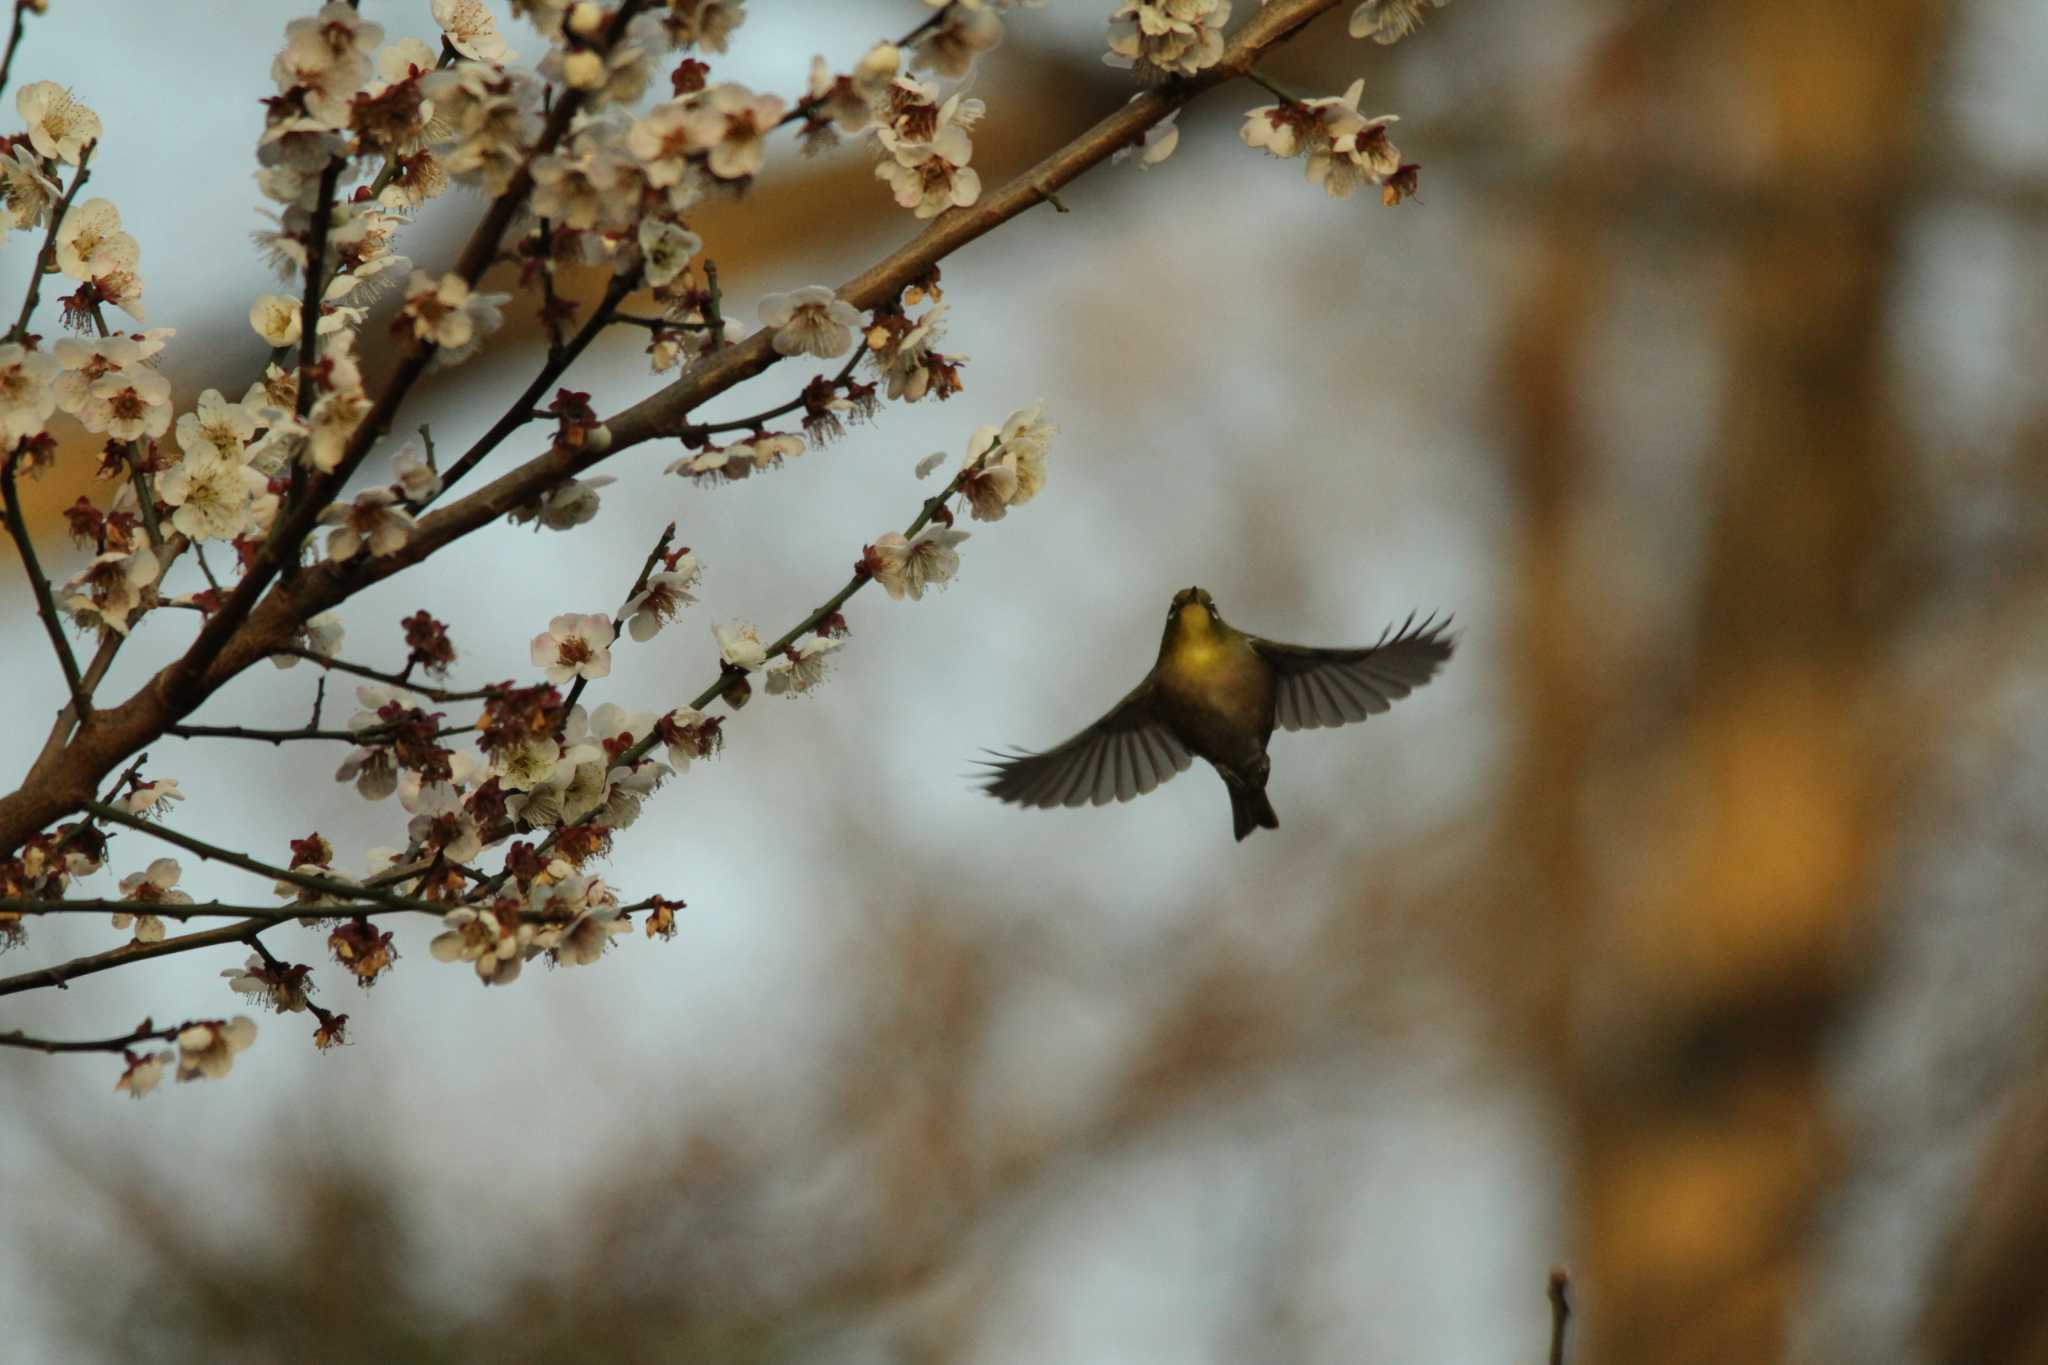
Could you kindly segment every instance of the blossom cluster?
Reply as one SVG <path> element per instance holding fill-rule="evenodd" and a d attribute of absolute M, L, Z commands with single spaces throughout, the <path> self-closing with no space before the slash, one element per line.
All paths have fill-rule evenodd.
<path fill-rule="evenodd" d="M 1403 162 L 1387 131 L 1398 120 L 1394 115 L 1364 116 L 1357 109 L 1365 82 L 1355 80 L 1342 96 L 1279 103 L 1249 110 L 1239 133 L 1245 144 L 1282 159 L 1306 157 L 1306 178 L 1334 198 L 1345 198 L 1366 183 L 1382 186 L 1385 203 L 1394 204 L 1414 191 L 1418 167 Z"/>

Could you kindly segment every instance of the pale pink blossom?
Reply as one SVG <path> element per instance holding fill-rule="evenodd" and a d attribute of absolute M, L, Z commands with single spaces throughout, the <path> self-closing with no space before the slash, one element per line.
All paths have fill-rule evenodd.
<path fill-rule="evenodd" d="M 532 662 L 543 669 L 548 681 L 558 686 L 568 683 L 571 678 L 595 679 L 607 676 L 611 667 L 610 647 L 615 638 L 611 619 L 601 614 L 566 613 L 552 618 L 548 631 L 534 637 L 530 650 Z"/>
<path fill-rule="evenodd" d="M 844 644 L 840 638 L 811 635 L 795 641 L 765 665 L 763 672 L 768 694 L 794 697 L 805 694 L 823 680 L 826 672 L 826 658 Z"/>
<path fill-rule="evenodd" d="M 200 1079 L 218 1080 L 228 1075 L 232 1068 L 235 1056 L 252 1045 L 256 1036 L 256 1025 L 246 1016 L 238 1016 L 231 1020 L 218 1020 L 190 1024 L 178 1033 L 176 1040 L 180 1051 L 178 1079 L 182 1082 Z"/>
<path fill-rule="evenodd" d="M 696 600 L 691 591 L 701 577 L 701 569 L 694 554 L 686 552 L 677 561 L 673 569 L 651 575 L 642 591 L 627 602 L 621 612 L 628 618 L 628 632 L 634 640 L 643 642 L 651 638 L 685 606 Z"/>
<path fill-rule="evenodd" d="M 824 286 L 806 286 L 787 293 L 767 295 L 759 304 L 759 319 L 764 326 L 773 329 L 772 344 L 780 355 L 809 354 L 823 359 L 845 355 L 853 345 L 855 330 L 862 323 L 860 311 L 838 297 L 832 289 Z"/>
<path fill-rule="evenodd" d="M 393 486 L 381 486 L 364 490 L 352 502 L 331 504 L 320 512 L 319 523 L 336 527 L 327 539 L 327 557 L 334 562 L 346 561 L 366 551 L 373 556 L 393 553 L 409 542 L 416 527 L 414 518 L 401 502 L 401 491 Z"/>
<path fill-rule="evenodd" d="M 105 628 L 125 636 L 133 614 L 144 602 L 147 589 L 157 580 L 160 570 L 155 552 L 145 544 L 130 552 L 110 551 L 99 555 L 85 570 L 62 585 L 65 607 L 84 629 Z"/>
<path fill-rule="evenodd" d="M 893 599 L 921 599 L 928 588 L 942 586 L 956 575 L 959 565 L 958 545 L 969 538 L 969 533 L 949 526 L 929 525 L 912 540 L 895 531 L 886 533 L 866 549 L 862 565 Z"/>

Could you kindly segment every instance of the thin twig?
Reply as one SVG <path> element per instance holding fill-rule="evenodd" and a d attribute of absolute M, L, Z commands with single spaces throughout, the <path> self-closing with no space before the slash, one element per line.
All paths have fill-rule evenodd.
<path fill-rule="evenodd" d="M 755 429 L 776 418 L 803 408 L 807 401 L 801 392 L 798 397 L 745 417 L 702 424 L 688 424 L 676 434 L 685 441 L 728 431 Z M 859 364 L 868 353 L 867 348 L 857 339 L 853 353 L 834 377 L 832 383 L 836 387 L 851 379 Z"/>
<path fill-rule="evenodd" d="M 346 156 L 331 156 L 321 174 L 306 244 L 295 406 L 296 419 L 303 425 L 314 405 L 319 344 L 318 326 L 326 280 L 326 251 L 336 193 L 341 175 L 349 164 Z M 281 531 L 289 513 L 297 508 L 306 494 L 309 467 L 304 460 L 294 460 L 288 490 L 277 523 Z M 284 559 L 283 571 L 288 578 L 296 573 L 300 560 L 296 545 Z"/>
<path fill-rule="evenodd" d="M 1245 79 L 1271 93 L 1284 104 L 1291 105 L 1302 103 L 1301 98 L 1282 88 L 1266 78 L 1255 69 L 1245 71 Z"/>
<path fill-rule="evenodd" d="M 55 259 L 57 238 L 62 223 L 77 194 L 89 177 L 87 164 L 97 144 L 96 140 L 84 144 L 80 149 L 76 173 L 52 212 L 42 247 L 32 270 L 27 291 L 19 316 L 5 339 L 9 342 L 17 342 L 27 335 L 29 322 L 39 301 L 41 280 L 50 270 Z"/>
<path fill-rule="evenodd" d="M 0 456 L 0 497 L 8 530 L 15 541 L 37 602 L 38 613 L 43 621 L 70 693 L 72 706 L 81 718 L 91 712 L 90 697 L 84 687 L 75 655 L 65 634 L 49 580 L 40 565 L 21 511 L 17 492 L 15 458 L 11 456 Z"/>
<path fill-rule="evenodd" d="M 1566 1332 L 1570 1311 L 1568 1294 L 1569 1276 L 1563 1266 L 1556 1266 L 1549 1272 L 1548 1291 L 1552 1321 L 1548 1365 L 1566 1365 Z"/>
<path fill-rule="evenodd" d="M 299 504 L 281 510 L 265 548 L 226 602 L 214 614 L 186 652 L 160 675 L 159 684 L 174 707 L 189 710 L 204 693 L 204 675 L 249 616 L 287 560 L 295 560 L 320 511 L 346 483 L 376 440 L 389 429 L 399 408 L 428 367 L 437 349 L 432 342 L 422 342 L 406 353 L 356 427 L 334 467 L 314 480 Z M 537 143 L 471 234 L 457 260 L 455 273 L 473 288 L 498 257 L 505 232 L 526 203 L 533 186 L 532 163 L 555 150 L 585 103 L 585 92 L 571 89 L 554 105 Z M 623 0 L 612 15 L 601 52 L 623 34 L 646 0 Z M 301 400 L 311 376 L 300 374 Z"/>
<path fill-rule="evenodd" d="M 165 732 L 168 736 L 185 739 L 222 738 L 266 742 L 275 746 L 294 741 L 332 741 L 363 745 L 373 745 L 390 737 L 393 728 L 381 725 L 360 730 L 321 729 L 310 726 L 293 729 L 269 729 L 222 725 L 179 725 L 168 726 Z M 476 725 L 464 725 L 437 730 L 433 735 L 437 739 L 470 733 L 476 730 Z"/>
<path fill-rule="evenodd" d="M 482 437 L 442 474 L 440 490 L 417 505 L 423 510 L 497 448 L 507 436 L 534 418 L 538 404 L 610 322 L 614 309 L 639 286 L 640 270 L 636 268 L 613 277 L 598 308 L 572 338 L 558 350 L 551 346 L 548 360 L 536 377 Z"/>
<path fill-rule="evenodd" d="M 661 561 L 676 533 L 676 524 L 672 521 L 665 528 L 640 570 L 625 599 L 627 606 L 644 591 L 656 565 Z M 564 710 L 575 707 L 588 683 L 588 677 L 579 675 L 566 698 Z M 613 639 L 617 639 L 626 622 L 625 609 L 623 605 L 612 623 Z"/>
<path fill-rule="evenodd" d="M 267 926 L 293 922 L 310 917 L 322 918 L 393 913 L 400 908 L 368 900 L 358 904 L 292 904 L 268 906 L 231 904 L 216 900 L 188 904 L 148 903 L 109 897 L 55 900 L 21 897 L 0 897 L 0 913 L 31 915 L 96 914 L 149 914 L 158 918 L 185 921 L 197 918 L 237 917 L 252 920 Z M 420 913 L 443 914 L 453 906 L 436 906 L 432 908 L 406 907 Z"/>
<path fill-rule="evenodd" d="M 858 568 L 845 585 L 765 650 L 765 658 L 773 659 L 839 611 L 871 578 L 864 567 Z M 913 538 L 937 516 L 946 502 L 957 492 L 968 475 L 1004 452 L 1004 445 L 996 443 L 975 460 L 964 465 L 940 491 L 924 501 L 920 511 L 903 533 L 907 539 Z M 610 762 L 611 769 L 630 768 L 648 755 L 661 741 L 658 731 L 642 737 Z M 734 682 L 730 669 L 722 666 L 718 677 L 686 705 L 700 711 L 725 695 Z M 592 822 L 600 811 L 593 811 L 581 819 L 550 831 L 534 851 L 542 857 L 556 845 L 564 828 Z M 484 883 L 477 898 L 493 893 L 511 874 L 507 868 Z M 506 828 L 487 831 L 505 838 L 516 831 Z"/>
<path fill-rule="evenodd" d="M 703 310 L 707 335 L 706 345 L 708 352 L 717 352 L 724 344 L 724 321 L 722 312 L 723 296 L 716 261 L 706 257 L 702 267 L 706 282 L 706 299 Z"/>
<path fill-rule="evenodd" d="M 71 980 L 140 961 L 201 948 L 242 941 L 252 927 L 263 927 L 267 920 L 245 919 L 214 928 L 168 938 L 152 943 L 133 942 L 108 951 L 5 978 L 0 978 L 0 996 L 51 987 L 65 988 Z"/>
<path fill-rule="evenodd" d="M 442 689 L 413 681 L 404 676 L 320 654 L 303 646 L 293 645 L 276 648 L 272 653 L 302 659 L 328 669 L 403 688 L 437 702 L 449 703 L 490 699 L 497 692 L 493 687 L 462 691 Z"/>
<path fill-rule="evenodd" d="M 29 0 L 15 0 L 12 28 L 6 46 L 4 56 L 0 56 L 0 91 L 4 91 L 16 52 L 23 38 L 26 14 L 30 11 Z"/>
<path fill-rule="evenodd" d="M 916 40 L 945 21 L 958 0 L 950 0 L 891 44 L 899 49 L 911 47 Z M 808 96 L 797 103 L 771 126 L 771 130 L 813 114 L 825 104 L 826 95 Z"/>
<path fill-rule="evenodd" d="M 50 1054 L 94 1052 L 124 1052 L 136 1043 L 148 1041 L 173 1041 L 186 1025 L 160 1029 L 146 1026 L 116 1038 L 87 1041 L 65 1041 L 34 1038 L 18 1030 L 0 1034 L 0 1045 L 35 1050 Z"/>
<path fill-rule="evenodd" d="M 449 908 L 432 902 L 386 893 L 349 882 L 309 874 L 271 864 L 144 819 L 107 803 L 91 802 L 85 808 L 98 817 L 145 833 L 193 853 L 203 860 L 219 861 L 250 872 L 345 900 L 370 900 L 394 909 L 425 910 L 439 915 Z M 311 914 L 323 913 L 316 905 L 300 912 Z"/>

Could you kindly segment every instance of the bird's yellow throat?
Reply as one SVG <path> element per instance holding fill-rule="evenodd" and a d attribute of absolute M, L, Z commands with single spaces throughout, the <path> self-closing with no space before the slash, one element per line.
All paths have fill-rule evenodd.
<path fill-rule="evenodd" d="M 1176 616 L 1172 642 L 1169 652 L 1169 667 L 1180 673 L 1202 673 L 1211 671 L 1228 656 L 1228 641 L 1224 633 L 1218 629 L 1207 609 L 1200 604 L 1191 602 L 1182 607 Z"/>

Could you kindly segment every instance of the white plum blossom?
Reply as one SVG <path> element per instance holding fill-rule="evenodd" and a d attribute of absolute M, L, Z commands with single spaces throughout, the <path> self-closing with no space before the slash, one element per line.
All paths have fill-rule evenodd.
<path fill-rule="evenodd" d="M 426 272 L 414 271 L 410 277 L 402 313 L 411 320 L 412 335 L 439 347 L 435 359 L 451 364 L 466 357 L 503 322 L 500 307 L 510 299 L 510 294 L 473 291 L 461 275 L 452 272 L 437 280 Z"/>
<path fill-rule="evenodd" d="M 758 173 L 765 156 L 765 135 L 781 118 L 785 105 L 779 97 L 756 93 L 737 83 L 725 83 L 702 92 L 690 117 L 691 139 L 708 150 L 706 166 L 715 177 L 727 180 L 742 179 Z"/>
<path fill-rule="evenodd" d="M 301 301 L 284 295 L 271 293 L 259 296 L 251 306 L 248 319 L 253 331 L 269 345 L 275 348 L 295 344 L 301 336 L 303 319 Z"/>
<path fill-rule="evenodd" d="M 171 425 L 170 382 L 154 369 L 138 368 L 104 375 L 92 382 L 74 413 L 80 422 L 90 432 L 104 432 L 119 441 L 161 437 Z"/>
<path fill-rule="evenodd" d="M 102 127 L 99 117 L 64 87 L 49 81 L 38 81 L 23 86 L 17 93 L 16 106 L 36 153 L 42 157 L 78 165 L 82 146 L 101 137 Z"/>
<path fill-rule="evenodd" d="M 1335 198 L 1345 198 L 1365 183 L 1382 183 L 1401 169 L 1400 154 L 1385 131 L 1397 119 L 1392 115 L 1365 117 L 1357 110 L 1365 82 L 1354 81 L 1341 96 L 1263 106 L 1248 111 L 1239 132 L 1242 141 L 1275 157 L 1288 158 L 1306 154 L 1306 178 Z"/>
<path fill-rule="evenodd" d="M 257 1026 L 246 1016 L 237 1016 L 233 1020 L 193 1023 L 180 1031 L 176 1040 L 180 1051 L 178 1080 L 182 1082 L 200 1079 L 218 1080 L 229 1074 L 236 1055 L 254 1044 Z"/>
<path fill-rule="evenodd" d="M 422 78 L 422 92 L 434 105 L 435 119 L 429 130 L 432 146 L 446 173 L 462 183 L 475 185 L 491 196 L 504 192 L 542 131 L 541 84 L 531 73 L 517 67 L 500 67 L 485 62 L 465 61 Z"/>
<path fill-rule="evenodd" d="M 900 532 L 887 532 L 865 551 L 863 566 L 893 599 L 920 600 L 929 587 L 942 586 L 956 575 L 959 565 L 958 545 L 970 537 L 968 532 L 936 524 L 925 527 L 913 540 Z"/>
<path fill-rule="evenodd" d="M 941 102 L 937 85 L 904 74 L 891 81 L 885 91 L 885 107 L 879 112 L 876 137 L 885 151 L 930 144 L 945 129 L 955 127 L 970 131 L 986 112 L 983 102 L 956 92 Z"/>
<path fill-rule="evenodd" d="M 479 856 L 483 846 L 482 833 L 455 784 L 444 781 L 421 784 L 409 799 L 402 795 L 401 801 L 412 814 L 407 833 L 415 845 L 440 852 L 457 862 L 467 863 Z"/>
<path fill-rule="evenodd" d="M 131 1098 L 138 1099 L 154 1090 L 161 1082 L 165 1069 L 176 1058 L 174 1053 L 165 1051 L 139 1055 L 130 1053 L 128 1065 L 116 1084 L 116 1090 L 128 1093 Z"/>
<path fill-rule="evenodd" d="M 178 531 L 192 540 L 234 539 L 250 527 L 254 500 L 267 491 L 267 479 L 259 470 L 235 460 L 186 457 L 164 474 L 158 483 L 158 495 L 175 509 L 171 520 Z"/>
<path fill-rule="evenodd" d="M 190 895 L 174 889 L 182 872 L 175 859 L 161 858 L 153 861 L 146 871 L 133 873 L 122 879 L 119 889 L 124 900 L 136 902 L 139 907 L 158 905 L 182 906 L 193 904 Z M 155 943 L 163 940 L 166 930 L 162 919 L 146 907 L 132 911 L 116 911 L 111 916 L 112 927 L 119 929 L 133 928 L 135 943 Z"/>
<path fill-rule="evenodd" d="M 1376 42 L 1385 45 L 1399 41 L 1419 27 L 1427 8 L 1441 8 L 1448 0 L 1364 0 L 1350 15 L 1348 31 L 1352 38 L 1372 37 Z"/>
<path fill-rule="evenodd" d="M 622 610 L 628 621 L 628 632 L 635 641 L 643 642 L 651 638 L 686 605 L 696 600 L 691 591 L 701 577 L 701 569 L 694 554 L 686 552 L 677 560 L 674 568 L 650 576 L 643 590 L 627 602 Z"/>
<path fill-rule="evenodd" d="M 441 476 L 426 460 L 416 447 L 408 443 L 393 456 L 392 462 L 395 481 L 407 501 L 415 503 L 422 502 L 438 494 L 442 487 Z"/>
<path fill-rule="evenodd" d="M 331 0 L 313 16 L 294 19 L 286 25 L 286 47 L 273 61 L 272 76 L 280 95 L 298 90 L 307 115 L 336 130 L 349 128 L 352 98 L 372 77 L 371 53 L 383 40 L 383 26 L 365 19 L 343 0 Z"/>
<path fill-rule="evenodd" d="M 61 196 L 59 187 L 42 174 L 39 161 L 29 146 L 17 143 L 0 151 L 0 242 L 4 242 L 11 229 L 31 229 L 39 226 Z"/>
<path fill-rule="evenodd" d="M 848 75 L 836 75 L 823 57 L 814 57 L 809 73 L 807 95 L 831 121 L 840 133 L 851 134 L 865 130 L 874 120 L 876 107 L 884 101 L 900 70 L 901 56 L 897 46 L 884 42 L 870 49 Z"/>
<path fill-rule="evenodd" d="M 638 233 L 645 281 L 652 288 L 661 289 L 672 283 L 687 267 L 691 259 L 702 250 L 703 242 L 697 234 L 661 218 L 647 218 L 641 222 Z"/>
<path fill-rule="evenodd" d="M 547 780 L 561 757 L 562 747 L 550 736 L 533 736 L 521 743 L 504 747 L 493 753 L 489 771 L 508 791 L 526 791 Z"/>
<path fill-rule="evenodd" d="M 464 908 L 450 912 L 442 921 L 447 930 L 433 938 L 430 949 L 435 959 L 445 962 L 467 961 L 472 963 L 479 978 L 485 985 L 506 985 L 518 977 L 534 930 L 529 924 L 503 922 L 495 911 Z"/>
<path fill-rule="evenodd" d="M 83 628 L 105 628 L 125 636 L 132 615 L 143 603 L 146 589 L 158 579 L 160 568 L 155 552 L 144 544 L 129 552 L 114 550 L 99 555 L 83 572 L 63 584 L 60 591 L 69 595 L 64 598 L 64 606 Z"/>
<path fill-rule="evenodd" d="M 167 813 L 173 802 L 186 799 L 176 779 L 159 779 L 140 785 L 122 799 L 121 805 L 129 814 L 142 817 L 152 815 L 161 816 Z"/>
<path fill-rule="evenodd" d="M 946 451 L 935 451 L 918 461 L 914 469 L 915 477 L 920 480 L 924 479 L 946 459 Z"/>
<path fill-rule="evenodd" d="M 316 615 L 308 619 L 298 633 L 297 643 L 311 653 L 324 658 L 331 658 L 338 653 L 345 634 L 345 628 L 338 613 L 330 610 Z M 301 661 L 297 655 L 281 653 L 270 657 L 274 668 L 285 669 L 294 667 Z"/>
<path fill-rule="evenodd" d="M 722 657 L 728 665 L 746 671 L 758 670 L 765 664 L 767 657 L 766 650 L 754 626 L 743 623 L 714 625 L 713 629 Z"/>
<path fill-rule="evenodd" d="M 888 396 L 914 402 L 923 397 L 929 388 L 934 347 L 945 331 L 948 304 L 938 303 L 906 329 L 900 331 L 876 325 L 867 334 L 871 363 L 886 381 Z"/>
<path fill-rule="evenodd" d="M 434 20 L 441 28 L 449 44 L 462 56 L 480 61 L 503 63 L 516 56 L 497 29 L 495 18 L 482 0 L 433 0 L 431 10 Z M 432 66 L 431 56 L 426 65 Z"/>
<path fill-rule="evenodd" d="M 99 197 L 70 207 L 58 229 L 57 258 L 60 269 L 72 278 L 93 283 L 101 299 L 122 309 L 140 321 L 143 317 L 141 279 L 139 273 L 139 245 L 131 235 L 121 230 L 119 210 L 108 200 Z"/>
<path fill-rule="evenodd" d="M 1177 148 L 1179 137 L 1177 118 L 1180 111 L 1176 109 L 1147 129 L 1141 142 L 1120 147 L 1112 156 L 1112 163 L 1119 163 L 1135 157 L 1139 169 L 1148 169 L 1168 159 Z"/>
<path fill-rule="evenodd" d="M 703 714 L 688 706 L 680 706 L 667 715 L 662 732 L 670 765 L 679 773 L 687 770 L 694 759 L 710 757 L 718 747 L 718 732 L 715 722 L 707 722 Z"/>
<path fill-rule="evenodd" d="M 219 459 L 239 462 L 245 458 L 246 448 L 256 429 L 255 420 L 241 404 L 227 401 L 218 390 L 208 389 L 201 393 L 193 411 L 179 416 L 175 427 L 178 445 L 188 459 Z"/>
<path fill-rule="evenodd" d="M 87 280 L 114 268 L 132 269 L 139 257 L 139 246 L 131 235 L 122 230 L 119 209 L 111 200 L 96 197 L 70 206 L 59 226 L 57 238 L 57 263 L 62 272 L 74 279 Z"/>
<path fill-rule="evenodd" d="M 933 68 L 946 77 L 957 78 L 967 76 L 979 54 L 998 47 L 1004 35 L 1003 24 L 996 14 L 978 4 L 950 4 L 943 7 L 936 26 L 918 38 L 912 66 Z"/>
<path fill-rule="evenodd" d="M 10 450 L 18 441 L 43 431 L 57 407 L 57 395 L 54 383 L 62 368 L 58 360 L 48 353 L 29 350 L 19 343 L 0 344 L 0 443 Z"/>
<path fill-rule="evenodd" d="M 515 524 L 531 523 L 552 530 L 567 530 L 586 523 L 596 516 L 600 506 L 599 488 L 615 482 L 614 476 L 603 475 L 581 480 L 569 480 L 545 493 L 533 502 L 512 509 L 507 518 Z"/>
<path fill-rule="evenodd" d="M 679 49 L 693 48 L 712 53 L 725 53 L 731 35 L 745 20 L 745 0 L 671 0 L 662 16 L 670 42 Z"/>
<path fill-rule="evenodd" d="M 565 613 L 552 618 L 547 631 L 534 637 L 530 650 L 532 662 L 542 668 L 549 682 L 558 686 L 576 677 L 591 679 L 606 677 L 611 667 L 610 648 L 615 636 L 611 619 L 601 614 Z"/>
<path fill-rule="evenodd" d="M 840 638 L 812 635 L 794 642 L 766 664 L 763 670 L 768 694 L 794 697 L 805 694 L 823 680 L 826 672 L 825 658 L 844 644 Z"/>
<path fill-rule="evenodd" d="M 1112 14 L 1106 64 L 1134 69 L 1141 78 L 1150 81 L 1195 74 L 1219 61 L 1224 48 L 1222 30 L 1232 12 L 1228 0 L 1124 0 Z"/>
<path fill-rule="evenodd" d="M 227 980 L 231 990 L 278 1013 L 302 1012 L 306 1010 L 311 984 L 307 974 L 293 972 L 286 968 L 270 966 L 260 954 L 252 954 L 241 968 L 222 969 L 220 975 Z M 325 874 L 326 868 L 316 868 L 315 874 Z"/>
<path fill-rule="evenodd" d="M 622 157 L 600 148 L 586 151 L 573 150 L 536 158 L 532 170 L 534 182 L 533 205 L 535 213 L 555 224 L 587 232 L 622 222 L 629 196 L 637 206 L 637 179 L 629 172 L 633 169 Z"/>
<path fill-rule="evenodd" d="M 960 126 L 943 127 L 929 143 L 899 143 L 888 158 L 876 166 L 876 177 L 888 182 L 899 206 L 911 208 L 919 219 L 932 218 L 949 208 L 970 206 L 980 198 L 981 184 L 978 172 L 968 164 L 972 154 L 971 141 Z"/>
<path fill-rule="evenodd" d="M 366 551 L 373 556 L 393 553 L 409 542 L 416 527 L 415 520 L 401 502 L 401 491 L 393 486 L 381 486 L 362 491 L 352 502 L 330 504 L 319 514 L 319 524 L 337 527 L 328 535 L 327 556 L 330 561 L 342 562 Z"/>
<path fill-rule="evenodd" d="M 314 404 L 306 422 L 303 456 L 322 472 L 331 472 L 338 467 L 363 418 L 369 413 L 372 403 L 366 392 L 358 386 L 326 392 Z"/>
<path fill-rule="evenodd" d="M 833 358 L 844 355 L 853 345 L 855 330 L 861 323 L 860 311 L 839 298 L 831 288 L 823 286 L 806 286 L 790 292 L 768 295 L 758 304 L 761 324 L 773 329 L 772 346 L 781 355 L 809 354 L 821 358 Z"/>

